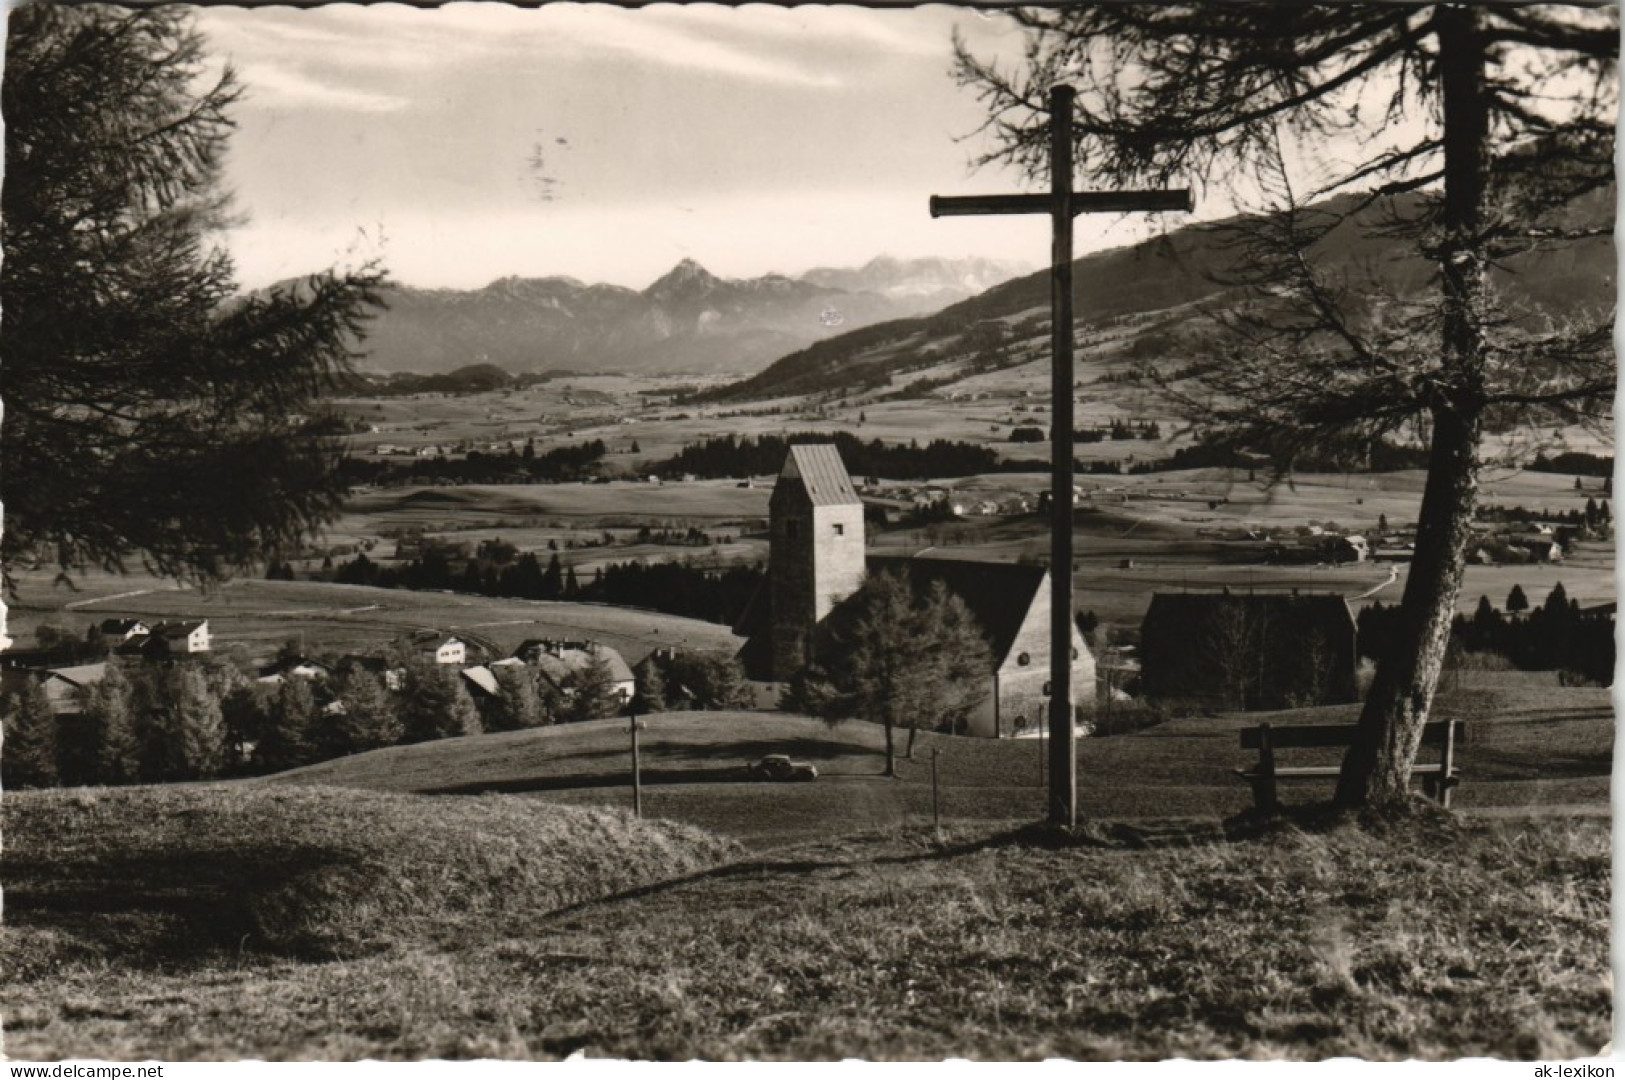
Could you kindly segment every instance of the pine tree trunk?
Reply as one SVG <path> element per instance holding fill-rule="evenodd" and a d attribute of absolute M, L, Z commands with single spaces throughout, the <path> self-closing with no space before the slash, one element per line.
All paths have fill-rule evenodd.
<path fill-rule="evenodd" d="M 914 752 L 917 733 L 918 729 L 914 727 L 910 727 L 905 752 L 905 758 L 911 761 L 914 759 Z"/>
<path fill-rule="evenodd" d="M 1413 556 L 1397 627 L 1360 716 L 1359 734 L 1344 760 L 1334 800 L 1341 806 L 1392 806 L 1408 802 L 1411 770 L 1446 655 L 1476 499 L 1484 391 L 1485 344 L 1479 317 L 1485 283 L 1485 255 L 1480 232 L 1488 162 L 1488 113 L 1485 97 L 1485 44 L 1476 27 L 1480 14 L 1469 7 L 1441 6 L 1436 11 L 1444 133 L 1444 193 L 1439 223 L 1443 232 L 1438 257 L 1443 292 L 1442 365 L 1431 389 L 1432 443 Z"/>
<path fill-rule="evenodd" d="M 896 762 L 894 736 L 894 725 L 891 720 L 887 719 L 884 725 L 886 749 L 886 762 L 884 776 L 891 778 L 896 778 Z"/>

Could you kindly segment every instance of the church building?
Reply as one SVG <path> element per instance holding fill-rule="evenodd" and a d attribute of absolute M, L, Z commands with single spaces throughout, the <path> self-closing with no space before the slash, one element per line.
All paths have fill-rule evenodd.
<path fill-rule="evenodd" d="M 970 735 L 1007 737 L 1035 730 L 1048 722 L 1050 587 L 1046 568 L 942 559 L 867 556 L 864 533 L 864 508 L 834 444 L 792 445 L 770 499 L 771 532 L 768 577 L 735 629 L 748 639 L 739 654 L 750 679 L 787 682 L 811 662 L 821 644 L 820 630 L 841 604 L 856 593 L 869 573 L 889 572 L 901 576 L 923 595 L 938 580 L 962 600 L 990 645 L 994 660 L 988 675 L 986 700 L 971 719 Z M 1074 699 L 1084 709 L 1094 708 L 1095 662 L 1075 625 L 1072 630 Z"/>

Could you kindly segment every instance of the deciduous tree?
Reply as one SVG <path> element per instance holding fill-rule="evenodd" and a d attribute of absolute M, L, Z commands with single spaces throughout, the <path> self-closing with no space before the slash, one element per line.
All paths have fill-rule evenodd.
<path fill-rule="evenodd" d="M 684 707 L 702 710 L 727 710 L 748 708 L 754 704 L 754 696 L 739 661 L 732 655 L 700 652 L 680 652 L 669 661 L 668 692 L 680 695 Z"/>
<path fill-rule="evenodd" d="M 987 698 L 992 661 L 990 649 L 965 604 L 937 581 L 921 596 L 898 574 L 883 573 L 869 577 L 850 601 L 830 619 L 828 640 L 819 647 L 817 664 L 792 688 L 789 704 L 836 722 L 858 716 L 884 725 L 887 776 L 896 776 L 895 730 L 908 729 L 910 755 L 918 730 L 961 730 L 976 707 Z"/>
<path fill-rule="evenodd" d="M 1619 31 L 1616 9 L 1602 7 L 1396 3 L 1303 4 L 1249 2 L 1229 4 L 1093 4 L 1013 12 L 1030 37 L 1021 68 L 1009 72 L 958 49 L 958 76 L 985 100 L 998 146 L 989 156 L 1040 173 L 1046 161 L 1045 90 L 1068 81 L 1081 90 L 1074 136 L 1079 163 L 1096 181 L 1138 185 L 1193 180 L 1212 190 L 1256 188 L 1270 209 L 1237 244 L 1256 295 L 1225 324 L 1235 345 L 1197 365 L 1197 386 L 1183 391 L 1205 434 L 1234 447 L 1270 452 L 1282 465 L 1326 445 L 1365 445 L 1410 425 L 1429 445 L 1428 474 L 1394 646 L 1380 663 L 1336 791 L 1341 805 L 1401 805 L 1443 661 L 1465 560 L 1485 432 L 1502 426 L 1606 423 L 1616 380 L 1606 310 L 1575 325 L 1505 303 L 1492 267 L 1511 257 L 1606 235 L 1613 226 L 1599 192 L 1611 181 Z M 1374 298 L 1323 268 L 1327 253 L 1377 233 L 1408 243 L 1429 274 L 1411 294 Z M 1331 140 L 1353 160 L 1315 176 L 1309 191 L 1284 163 L 1295 146 L 1324 154 Z"/>

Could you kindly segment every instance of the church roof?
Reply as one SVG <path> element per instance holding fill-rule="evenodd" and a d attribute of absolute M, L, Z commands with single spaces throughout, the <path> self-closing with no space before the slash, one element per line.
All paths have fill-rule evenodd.
<path fill-rule="evenodd" d="M 800 479 L 813 505 L 860 505 L 860 501 L 835 444 L 799 444 L 791 446 L 779 479 Z"/>
<path fill-rule="evenodd" d="M 1002 663 L 1009 653 L 1019 631 L 1048 576 L 1046 567 L 944 559 L 871 556 L 866 560 L 869 573 L 889 572 L 904 575 L 916 592 L 923 593 L 937 580 L 963 601 L 988 638 L 996 663 Z"/>

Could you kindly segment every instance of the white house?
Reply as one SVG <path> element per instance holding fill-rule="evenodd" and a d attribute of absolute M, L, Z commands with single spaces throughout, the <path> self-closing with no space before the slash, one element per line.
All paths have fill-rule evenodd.
<path fill-rule="evenodd" d="M 456 636 L 450 636 L 444 639 L 435 639 L 428 642 L 422 647 L 424 652 L 433 653 L 436 663 L 446 665 L 464 665 L 467 660 L 467 644 Z"/>

